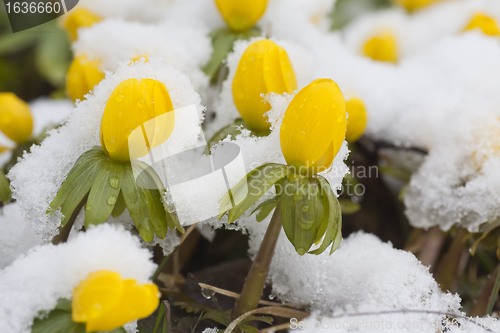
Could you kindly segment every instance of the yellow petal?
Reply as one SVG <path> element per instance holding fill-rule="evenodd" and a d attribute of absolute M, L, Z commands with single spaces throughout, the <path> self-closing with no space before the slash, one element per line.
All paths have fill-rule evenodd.
<path fill-rule="evenodd" d="M 87 322 L 95 320 L 104 316 L 110 312 L 121 300 L 124 289 L 123 281 L 118 273 L 110 271 L 100 271 L 91 274 L 76 287 L 73 292 L 72 307 L 72 319 L 76 322 Z"/>
<path fill-rule="evenodd" d="M 101 144 L 105 152 L 114 160 L 120 162 L 129 161 L 131 154 L 128 150 L 133 151 L 132 159 L 147 155 L 151 149 L 165 142 L 172 133 L 174 126 L 174 113 L 165 115 L 174 109 L 165 84 L 153 79 L 127 79 L 118 85 L 108 99 L 101 122 L 101 130 L 100 134 Z M 131 133 L 135 133 L 130 139 Z"/>
<path fill-rule="evenodd" d="M 372 58 L 373 60 L 396 63 L 398 59 L 398 53 L 396 39 L 393 33 L 387 31 L 383 31 L 374 35 L 367 40 L 363 48 L 363 55 Z"/>
<path fill-rule="evenodd" d="M 215 0 L 217 6 L 222 16 L 231 29 L 235 31 L 243 31 L 248 29 L 255 25 L 255 24 L 265 12 L 267 5 L 267 0 Z"/>
<path fill-rule="evenodd" d="M 500 36 L 500 30 L 495 20 L 492 18 L 482 13 L 476 13 L 466 27 L 465 26 L 464 31 L 477 29 L 481 29 L 484 34 L 492 36 Z"/>
<path fill-rule="evenodd" d="M 33 119 L 28 104 L 19 98 L 13 93 L 0 93 L 0 130 L 10 139 L 20 144 L 25 143 L 31 136 L 33 128 Z"/>
<path fill-rule="evenodd" d="M 441 0 L 395 0 L 398 4 L 404 7 L 409 11 L 412 11 L 423 8 L 437 2 L 443 1 Z"/>
<path fill-rule="evenodd" d="M 102 18 L 86 9 L 82 8 L 78 8 L 72 10 L 67 14 L 63 16 L 63 27 L 67 32 L 69 36 L 71 41 L 75 41 L 78 37 L 78 29 L 84 27 L 89 27 L 98 22 L 102 20 Z"/>
<path fill-rule="evenodd" d="M 232 85 L 233 97 L 236 106 L 240 114 L 250 129 L 256 132 L 269 132 L 268 116 L 263 115 L 271 109 L 270 104 L 264 100 L 262 95 L 270 93 L 275 93 L 282 94 L 286 92 L 290 93 L 297 89 L 297 84 L 295 74 L 291 63 L 285 50 L 270 40 L 265 39 L 254 42 L 247 48 L 239 62 Z"/>
<path fill-rule="evenodd" d="M 100 271 L 92 273 L 75 288 L 73 292 L 72 309 L 72 319 L 76 322 L 86 323 L 86 332 L 109 331 L 118 328 L 129 322 L 146 317 L 155 311 L 159 304 L 159 291 L 156 285 L 152 284 L 138 285 L 136 281 L 131 279 L 123 280 L 118 273 L 110 271 Z"/>
<path fill-rule="evenodd" d="M 86 329 L 88 332 L 103 331 L 109 331 L 120 327 L 129 322 L 147 317 L 153 313 L 157 308 L 159 304 L 159 291 L 157 286 L 153 284 L 138 285 L 135 280 L 124 280 L 123 283 L 124 288 L 121 299 L 111 311 L 97 318 L 87 321 Z"/>
<path fill-rule="evenodd" d="M 90 61 L 84 54 L 73 59 L 67 74 L 66 83 L 66 89 L 69 96 L 73 101 L 79 100 L 83 100 L 85 95 L 92 91 L 97 84 L 106 76 L 99 68 L 99 62 L 95 60 Z"/>
<path fill-rule="evenodd" d="M 367 115 L 365 106 L 362 100 L 357 97 L 349 99 L 346 103 L 346 110 L 348 114 L 347 125 L 346 140 L 349 142 L 354 142 L 360 138 L 363 134 L 366 126 L 367 120 Z"/>
<path fill-rule="evenodd" d="M 333 80 L 327 79 L 319 79 L 312 82 L 297 93 L 286 110 L 280 132 L 280 138 L 281 148 L 288 165 L 303 169 L 297 171 L 302 173 L 306 172 L 313 173 L 321 172 L 330 167 L 344 140 L 346 131 L 346 118 L 345 101 L 339 88 Z"/>

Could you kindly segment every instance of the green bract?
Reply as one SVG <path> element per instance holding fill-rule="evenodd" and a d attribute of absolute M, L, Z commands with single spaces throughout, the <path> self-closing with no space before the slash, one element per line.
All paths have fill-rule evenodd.
<path fill-rule="evenodd" d="M 0 201 L 4 203 L 8 203 L 10 201 L 11 197 L 11 192 L 9 182 L 4 173 L 0 170 Z"/>
<path fill-rule="evenodd" d="M 60 208 L 63 216 L 61 226 L 65 226 L 73 215 L 78 213 L 81 207 L 85 206 L 85 227 L 101 224 L 107 221 L 110 216 L 117 217 L 127 208 L 141 237 L 147 242 L 153 241 L 155 233 L 159 238 L 164 239 L 169 228 L 173 231 L 176 227 L 179 231 L 184 232 L 174 213 L 168 211 L 165 207 L 163 200 L 165 189 L 156 172 L 146 164 L 137 161 L 118 163 L 109 159 L 104 152 L 101 147 L 97 146 L 83 154 L 77 161 L 69 173 L 59 192 L 50 205 L 50 209 L 47 213 L 52 214 Z"/>
<path fill-rule="evenodd" d="M 257 212 L 257 221 L 261 223 L 278 205 L 282 215 L 282 225 L 288 239 L 294 246 L 298 254 L 303 255 L 307 253 L 319 255 L 331 245 L 330 255 L 338 248 L 342 239 L 341 229 L 342 219 L 340 204 L 329 183 L 325 178 L 317 174 L 309 177 L 295 173 L 286 165 L 271 163 L 260 166 L 253 170 L 233 188 L 229 192 L 222 200 L 219 219 L 227 212 L 230 224 L 240 217 L 266 193 L 272 186 L 276 186 L 276 196 L 259 204 L 251 213 Z M 320 244 L 316 250 L 310 250 L 314 244 Z"/>

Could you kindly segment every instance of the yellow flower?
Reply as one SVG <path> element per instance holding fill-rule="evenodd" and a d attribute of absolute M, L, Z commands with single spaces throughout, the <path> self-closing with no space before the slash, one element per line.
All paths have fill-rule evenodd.
<path fill-rule="evenodd" d="M 263 100 L 263 94 L 274 93 L 282 94 L 286 92 L 289 93 L 297 89 L 297 84 L 295 74 L 291 63 L 285 50 L 270 40 L 265 39 L 254 42 L 247 48 L 239 62 L 233 82 L 232 89 L 234 102 L 242 118 L 251 129 L 257 132 L 268 132 L 270 124 L 267 121 L 267 117 L 263 115 L 271 109 L 269 103 Z"/>
<path fill-rule="evenodd" d="M 354 97 L 346 101 L 346 110 L 348 114 L 347 125 L 346 140 L 349 142 L 354 142 L 358 140 L 363 134 L 366 126 L 367 120 L 367 115 L 365 106 L 362 100 L 358 98 Z"/>
<path fill-rule="evenodd" d="M 409 11 L 412 11 L 417 10 L 430 5 L 437 2 L 441 1 L 443 0 L 395 0 L 397 3 L 404 7 Z"/>
<path fill-rule="evenodd" d="M 363 55 L 372 58 L 373 60 L 396 63 L 398 59 L 398 53 L 396 39 L 393 33 L 386 31 L 381 31 L 370 38 L 366 42 L 363 48 Z"/>
<path fill-rule="evenodd" d="M 255 24 L 265 12 L 267 5 L 267 0 L 215 0 L 217 6 L 222 16 L 231 29 L 235 31 L 243 31 L 248 29 L 255 25 Z"/>
<path fill-rule="evenodd" d="M 476 13 L 466 27 L 465 26 L 464 31 L 477 29 L 481 29 L 484 34 L 492 36 L 500 36 L 500 30 L 497 24 L 494 19 L 482 13 Z"/>
<path fill-rule="evenodd" d="M 72 318 L 74 322 L 85 323 L 87 332 L 108 331 L 121 327 L 128 322 L 147 317 L 155 311 L 159 304 L 159 292 L 158 287 L 154 284 L 145 284 L 139 285 L 135 280 L 127 279 L 122 279 L 118 273 L 110 271 L 100 271 L 92 273 L 73 290 L 72 309 Z"/>
<path fill-rule="evenodd" d="M 13 93 L 0 93 L 0 130 L 10 139 L 20 144 L 25 143 L 31 136 L 33 128 L 33 119 L 28 104 L 19 98 Z"/>
<path fill-rule="evenodd" d="M 64 15 L 63 26 L 67 32 L 69 36 L 71 41 L 77 40 L 78 36 L 78 29 L 84 27 L 89 27 L 103 19 L 101 17 L 83 8 L 78 8 L 70 11 L 68 14 Z"/>
<path fill-rule="evenodd" d="M 164 84 L 154 79 L 127 79 L 119 84 L 112 93 L 107 102 L 101 122 L 100 135 L 101 144 L 107 155 L 117 162 L 122 162 L 147 155 L 152 148 L 156 147 L 166 141 L 172 132 L 175 122 L 174 113 L 169 111 L 174 110 L 168 91 Z"/>
<path fill-rule="evenodd" d="M 281 127 L 280 134 L 281 149 L 288 165 L 297 168 L 299 172 L 313 174 L 327 170 L 331 165 L 344 140 L 346 132 L 346 112 L 344 98 L 338 86 L 332 79 L 316 79 L 297 93 L 287 108 Z"/>
<path fill-rule="evenodd" d="M 78 100 L 83 100 L 85 95 L 92 91 L 97 84 L 105 77 L 104 73 L 99 70 L 99 61 L 91 61 L 84 55 L 80 55 L 74 59 L 68 71 L 66 81 L 66 89 L 69 97 L 75 101 Z"/>

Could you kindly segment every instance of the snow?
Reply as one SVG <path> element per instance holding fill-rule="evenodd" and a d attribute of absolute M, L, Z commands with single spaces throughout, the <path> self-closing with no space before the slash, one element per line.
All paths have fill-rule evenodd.
<path fill-rule="evenodd" d="M 152 254 L 146 249 L 141 248 L 139 241 L 121 227 L 102 225 L 89 229 L 86 233 L 81 233 L 70 242 L 56 246 L 51 244 L 39 246 L 29 251 L 26 256 L 17 260 L 10 266 L 0 272 L 0 331 L 8 333 L 28 333 L 35 317 L 39 315 L 41 311 L 47 312 L 53 309 L 60 298 L 71 298 L 72 291 L 88 274 L 101 270 L 109 270 L 117 272 L 125 279 L 133 279 L 141 283 L 148 283 L 150 278 L 156 269 L 156 265 L 151 261 Z"/>
<path fill-rule="evenodd" d="M 197 90 L 203 91 L 208 85 L 208 79 L 200 68 L 208 61 L 212 51 L 210 39 L 204 29 L 197 29 L 190 27 L 186 27 L 181 30 L 177 29 L 174 24 L 166 22 L 162 24 L 147 24 L 136 22 L 128 22 L 121 19 L 108 19 L 95 24 L 91 27 L 83 30 L 79 34 L 79 39 L 72 46 L 75 56 L 85 55 L 90 59 L 97 60 L 100 64 L 101 70 L 112 72 L 116 70 L 121 62 L 129 62 L 134 59 L 141 57 L 160 56 L 167 63 L 186 73 Z"/>
<path fill-rule="evenodd" d="M 10 265 L 15 259 L 24 254 L 31 248 L 40 244 L 43 242 L 41 236 L 37 235 L 29 225 L 29 222 L 24 218 L 22 216 L 18 206 L 16 203 L 12 203 L 0 208 L 0 228 L 2 231 L 0 234 L 0 270 Z"/>

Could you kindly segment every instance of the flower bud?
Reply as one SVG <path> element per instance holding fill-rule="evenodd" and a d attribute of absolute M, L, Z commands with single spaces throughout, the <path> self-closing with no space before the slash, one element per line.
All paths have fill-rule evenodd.
<path fill-rule="evenodd" d="M 92 273 L 75 288 L 73 292 L 72 307 L 72 321 L 86 324 L 86 332 L 109 331 L 122 327 L 126 323 L 139 319 L 147 317 L 155 311 L 159 304 L 159 291 L 157 286 L 151 283 L 139 285 L 135 280 L 129 279 L 122 279 L 118 273 L 110 271 L 100 271 Z"/>
<path fill-rule="evenodd" d="M 485 34 L 491 36 L 500 36 L 500 30 L 497 24 L 494 19 L 486 15 L 481 13 L 476 13 L 473 17 L 468 24 L 464 29 L 464 31 L 470 30 L 479 29 Z"/>
<path fill-rule="evenodd" d="M 246 50 L 242 56 L 237 68 L 232 87 L 234 102 L 241 116 L 251 130 L 258 132 L 269 132 L 270 124 L 267 122 L 268 118 L 264 114 L 272 108 L 269 103 L 265 101 L 263 95 L 270 93 L 284 94 L 285 92 L 290 93 L 297 89 L 297 84 L 295 74 L 291 63 L 285 50 L 270 40 L 264 39 L 252 43 Z"/>
<path fill-rule="evenodd" d="M 396 63 L 398 60 L 398 56 L 397 43 L 394 34 L 388 31 L 384 31 L 376 34 L 366 41 L 365 45 L 363 47 L 363 55 L 367 56 L 374 60 L 379 61 Z"/>
<path fill-rule="evenodd" d="M 109 157 L 115 161 L 120 162 L 128 161 L 132 158 L 137 158 L 147 155 L 152 148 L 156 147 L 166 141 L 172 132 L 175 121 L 174 113 L 168 113 L 174 110 L 168 91 L 164 84 L 154 79 L 127 79 L 119 84 L 108 99 L 101 121 L 100 136 L 102 148 Z"/>
<path fill-rule="evenodd" d="M 0 93 L 0 130 L 10 139 L 20 144 L 25 143 L 31 136 L 33 128 L 33 119 L 28 104 L 19 98 L 13 93 Z"/>
<path fill-rule="evenodd" d="M 282 152 L 288 165 L 297 168 L 296 172 L 309 175 L 328 170 L 342 145 L 346 134 L 346 112 L 344 98 L 338 86 L 332 79 L 317 79 L 298 92 L 289 105 L 285 113 L 280 132 L 280 140 Z"/>
<path fill-rule="evenodd" d="M 354 97 L 346 101 L 346 110 L 348 114 L 347 125 L 346 140 L 349 142 L 354 142 L 358 140 L 363 134 L 366 126 L 367 120 L 367 115 L 365 106 L 362 100 L 358 98 Z"/>
<path fill-rule="evenodd" d="M 78 9 L 71 10 L 64 19 L 62 24 L 64 28 L 67 32 L 71 41 L 74 41 L 78 39 L 78 29 L 84 27 L 89 27 L 103 19 L 100 16 L 96 15 L 84 8 L 76 8 Z"/>
<path fill-rule="evenodd" d="M 83 100 L 85 95 L 92 91 L 97 84 L 105 77 L 104 73 L 100 71 L 98 61 L 90 61 L 84 54 L 75 58 L 69 68 L 66 80 L 66 88 L 68 96 L 74 101 L 79 100 Z"/>
<path fill-rule="evenodd" d="M 254 26 L 256 22 L 260 19 L 265 12 L 267 5 L 267 0 L 215 0 L 217 6 L 222 16 L 231 29 L 235 31 L 244 31 Z"/>
<path fill-rule="evenodd" d="M 397 3 L 405 8 L 409 11 L 412 11 L 420 9 L 428 6 L 432 4 L 443 0 L 395 0 Z"/>

